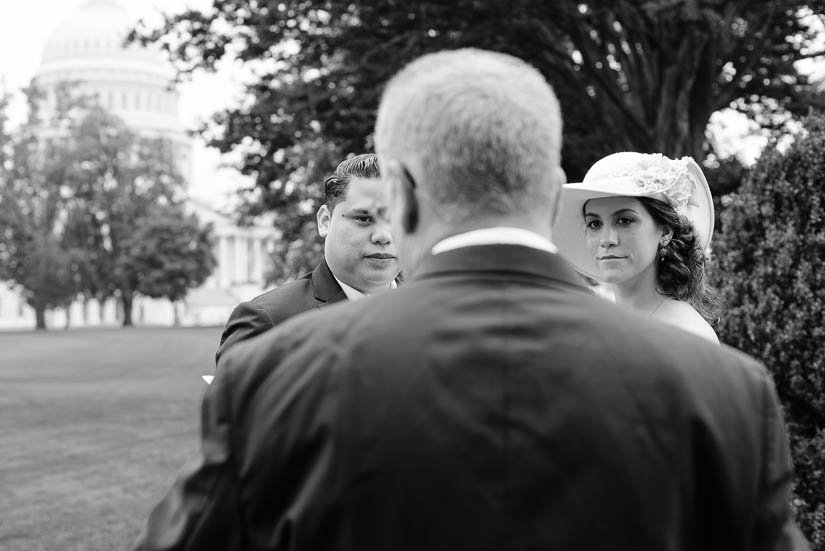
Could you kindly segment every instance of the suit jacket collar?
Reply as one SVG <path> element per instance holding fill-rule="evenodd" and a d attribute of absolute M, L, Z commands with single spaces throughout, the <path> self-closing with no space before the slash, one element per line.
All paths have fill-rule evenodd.
<path fill-rule="evenodd" d="M 558 255 L 530 247 L 518 245 L 483 245 L 464 247 L 429 256 L 425 258 L 412 278 L 413 281 L 443 275 L 462 273 L 491 273 L 529 276 L 561 282 L 585 290 L 585 283 L 568 262 Z"/>
<path fill-rule="evenodd" d="M 346 295 L 335 279 L 323 256 L 318 265 L 312 273 L 311 277 L 315 298 L 321 303 L 336 302 L 346 300 Z"/>

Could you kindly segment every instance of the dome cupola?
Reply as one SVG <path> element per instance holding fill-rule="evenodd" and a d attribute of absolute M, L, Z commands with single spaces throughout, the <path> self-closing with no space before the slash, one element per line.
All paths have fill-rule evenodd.
<path fill-rule="evenodd" d="M 96 96 L 101 105 L 122 119 L 133 130 L 142 135 L 167 137 L 180 143 L 185 135 L 179 120 L 178 109 L 178 94 L 171 86 L 174 75 L 172 68 L 159 49 L 135 44 L 125 45 L 124 40 L 136 21 L 117 0 L 89 0 L 64 19 L 52 33 L 47 43 L 36 78 L 37 85 L 46 93 L 47 101 L 54 101 L 56 86 L 62 82 L 77 83 L 79 92 Z"/>

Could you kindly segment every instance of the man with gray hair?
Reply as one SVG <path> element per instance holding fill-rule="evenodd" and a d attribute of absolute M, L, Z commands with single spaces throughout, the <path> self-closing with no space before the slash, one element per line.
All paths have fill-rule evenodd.
<path fill-rule="evenodd" d="M 749 357 L 631 313 L 592 295 L 554 247 L 550 230 L 564 178 L 559 165 L 561 129 L 559 106 L 549 85 L 535 69 L 512 57 L 475 49 L 430 54 L 410 64 L 387 85 L 378 113 L 375 141 L 390 192 L 389 209 L 402 263 L 412 281 L 395 292 L 299 316 L 228 351 L 203 402 L 203 452 L 152 514 L 137 549 L 258 550 L 668 550 L 801 549 L 788 504 L 791 476 L 787 440 L 774 388 L 764 368 Z"/>

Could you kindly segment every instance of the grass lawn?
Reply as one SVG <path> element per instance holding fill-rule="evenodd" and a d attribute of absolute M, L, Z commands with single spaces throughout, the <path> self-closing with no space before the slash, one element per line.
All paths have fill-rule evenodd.
<path fill-rule="evenodd" d="M 206 386 L 199 375 L 214 372 L 214 354 L 220 334 L 220 328 L 140 328 L 124 330 L 116 329 L 0 333 L 0 535 L 0 551 L 108 551 L 128 549 L 140 531 L 149 511 L 171 484 L 179 467 L 197 450 L 200 401 Z"/>

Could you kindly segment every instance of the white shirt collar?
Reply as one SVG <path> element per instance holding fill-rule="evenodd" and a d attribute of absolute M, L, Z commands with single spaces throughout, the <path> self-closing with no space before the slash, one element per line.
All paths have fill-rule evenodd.
<path fill-rule="evenodd" d="M 333 274 L 333 276 L 349 300 L 357 300 L 363 298 L 368 295 L 344 283 Z M 389 288 L 393 289 L 397 287 L 397 283 L 394 279 L 389 283 Z"/>
<path fill-rule="evenodd" d="M 451 250 L 464 247 L 497 244 L 521 245 L 546 251 L 552 253 L 557 253 L 558 249 L 551 241 L 536 233 L 525 229 L 512 227 L 499 226 L 475 230 L 448 237 L 438 242 L 431 250 L 431 254 L 436 255 Z"/>

